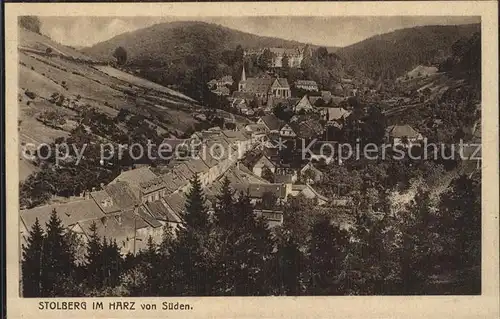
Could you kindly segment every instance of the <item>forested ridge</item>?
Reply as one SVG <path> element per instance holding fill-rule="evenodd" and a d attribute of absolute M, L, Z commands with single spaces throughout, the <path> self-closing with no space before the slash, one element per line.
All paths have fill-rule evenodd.
<path fill-rule="evenodd" d="M 426 26 L 397 30 L 393 32 L 375 36 L 352 45 L 339 49 L 336 53 L 344 59 L 347 64 L 355 66 L 368 77 L 374 80 L 385 79 L 389 79 L 393 80 L 419 65 L 437 65 L 452 53 L 451 47 L 458 40 L 462 38 L 469 38 L 476 32 L 480 32 L 480 24 L 471 24 L 469 25 L 445 26 Z"/>

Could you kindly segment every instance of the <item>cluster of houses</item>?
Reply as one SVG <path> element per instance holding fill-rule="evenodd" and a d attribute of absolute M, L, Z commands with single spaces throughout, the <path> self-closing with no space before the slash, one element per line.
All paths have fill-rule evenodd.
<path fill-rule="evenodd" d="M 243 166 L 242 161 L 251 150 L 262 149 L 272 132 L 266 124 L 257 123 L 248 125 L 242 130 L 231 130 L 215 128 L 194 133 L 187 139 L 167 139 L 163 143 L 169 143 L 174 150 L 184 150 L 183 156 L 176 158 L 166 165 L 154 167 L 144 166 L 124 171 L 110 183 L 90 192 L 84 193 L 65 202 L 54 203 L 20 211 L 21 240 L 25 241 L 30 230 L 36 219 L 43 225 L 49 220 L 51 212 L 55 210 L 67 230 L 76 234 L 85 243 L 89 238 L 91 225 L 95 224 L 99 235 L 116 241 L 123 254 L 134 253 L 145 247 L 148 238 L 152 237 L 156 242 L 160 241 L 166 224 L 170 225 L 172 230 L 182 224 L 185 211 L 186 194 L 191 187 L 190 180 L 197 174 L 206 194 L 207 206 L 211 210 L 220 191 L 224 178 L 228 178 L 234 190 L 248 193 L 252 201 L 256 206 L 255 214 L 265 217 L 271 227 L 281 224 L 283 220 L 283 212 L 279 207 L 291 196 L 301 195 L 318 201 L 319 206 L 326 203 L 327 199 L 312 188 L 311 184 L 321 179 L 321 172 L 311 164 L 295 169 L 287 169 L 272 159 L 268 164 L 264 155 L 251 167 Z M 264 163 L 277 177 L 272 181 L 266 180 L 262 174 Z M 273 198 L 274 203 L 261 204 L 264 198 Z M 309 177 L 297 184 L 299 175 Z"/>

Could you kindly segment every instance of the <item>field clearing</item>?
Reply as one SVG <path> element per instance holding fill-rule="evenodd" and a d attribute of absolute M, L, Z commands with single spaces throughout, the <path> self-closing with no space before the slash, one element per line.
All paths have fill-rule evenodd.
<path fill-rule="evenodd" d="M 109 86 L 92 80 L 84 76 L 73 74 L 71 70 L 66 71 L 56 68 L 33 57 L 21 54 L 20 59 L 24 65 L 20 65 L 20 88 L 27 88 L 38 95 L 48 99 L 54 93 L 59 93 L 70 99 L 76 100 L 78 96 L 84 99 L 86 98 L 89 105 L 98 109 L 105 113 L 112 115 L 116 115 L 118 110 L 128 103 L 126 95 L 119 91 L 114 89 Z M 80 74 L 84 74 L 82 69 L 86 66 L 82 66 Z M 67 90 L 63 86 L 63 80 L 66 84 Z M 74 68 L 79 68 L 76 64 Z"/>
<path fill-rule="evenodd" d="M 158 84 L 136 76 L 130 74 L 119 70 L 109 66 L 97 66 L 96 64 L 95 68 L 109 75 L 109 76 L 124 80 L 124 81 L 143 87 L 159 91 L 191 102 L 196 102 L 196 101 L 185 95 L 179 92 L 170 89 Z"/>
<path fill-rule="evenodd" d="M 19 144 L 19 176 L 22 181 L 39 169 L 28 160 L 23 158 L 21 152 L 27 142 L 36 146 L 42 143 L 53 143 L 58 137 L 69 137 L 71 131 L 78 123 L 80 114 L 77 109 L 84 106 L 92 107 L 113 119 L 121 109 L 128 109 L 131 113 L 143 115 L 147 122 L 161 135 L 171 132 L 182 134 L 199 122 L 191 116 L 197 109 L 195 101 L 181 93 L 110 67 L 92 65 L 90 58 L 77 51 L 54 42 L 48 38 L 22 29 L 18 48 L 19 56 L 18 76 Z M 67 121 L 60 129 L 52 128 L 37 120 L 40 114 L 49 111 L 55 111 Z M 51 54 L 46 54 L 46 48 L 51 48 Z M 63 99 L 55 98 L 57 95 Z"/>
<path fill-rule="evenodd" d="M 59 44 L 42 35 L 32 32 L 22 28 L 19 28 L 19 42 L 21 46 L 35 50 L 45 52 L 47 48 L 51 48 L 54 53 L 62 54 L 68 57 L 79 59 L 92 60 L 92 58 L 78 51 L 68 47 Z"/>

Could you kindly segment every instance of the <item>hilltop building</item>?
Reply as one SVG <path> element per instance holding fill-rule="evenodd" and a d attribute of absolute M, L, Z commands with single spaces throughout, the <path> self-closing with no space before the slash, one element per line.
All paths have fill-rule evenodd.
<path fill-rule="evenodd" d="M 288 66 L 291 68 L 300 68 L 303 60 L 307 56 L 311 56 L 312 54 L 311 49 L 307 45 L 303 47 L 289 48 L 272 47 L 257 49 L 249 50 L 245 51 L 245 56 L 251 55 L 255 55 L 259 57 L 263 54 L 265 50 L 269 50 L 273 56 L 270 67 L 275 68 L 279 68 L 283 67 L 283 59 L 286 57 L 288 60 Z"/>

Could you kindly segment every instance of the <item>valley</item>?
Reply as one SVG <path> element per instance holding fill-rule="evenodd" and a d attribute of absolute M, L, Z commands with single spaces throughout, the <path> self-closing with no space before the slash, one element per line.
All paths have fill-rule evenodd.
<path fill-rule="evenodd" d="M 481 42 L 479 25 L 429 26 L 404 29 L 372 37 L 347 47 L 334 48 L 255 35 L 204 22 L 188 21 L 163 23 L 119 35 L 78 51 L 51 40 L 36 30 L 19 26 L 19 78 L 20 206 L 22 242 L 27 245 L 55 228 L 72 262 L 60 275 L 80 283 L 74 287 L 52 284 L 56 295 L 140 296 L 185 295 L 370 295 L 477 294 L 480 288 L 481 159 L 465 156 L 476 149 L 459 149 L 462 142 L 481 143 Z M 44 294 L 28 283 L 24 288 L 31 295 Z M 150 144 L 168 146 L 166 159 L 158 147 L 151 151 Z M 22 247 L 27 256 L 37 260 L 32 243 L 30 248 Z M 61 160 L 61 144 L 74 146 Z M 428 142 L 441 146 L 440 153 L 433 151 Z M 37 147 L 43 142 L 52 153 Z M 125 155 L 108 151 L 123 148 Z M 137 284 L 136 273 L 144 278 Z M 139 157 L 131 150 L 140 149 Z M 86 149 L 82 157 L 77 150 Z"/>

